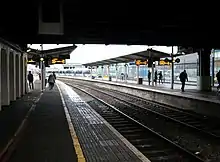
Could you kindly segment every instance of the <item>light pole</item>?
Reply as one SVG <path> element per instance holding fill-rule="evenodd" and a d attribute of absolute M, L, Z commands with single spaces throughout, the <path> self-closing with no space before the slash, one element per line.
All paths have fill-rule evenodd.
<path fill-rule="evenodd" d="M 41 56 L 40 60 L 41 74 L 41 90 L 43 93 L 45 81 L 44 72 L 45 67 L 44 66 L 44 59 L 43 48 L 43 44 L 39 45 L 41 46 Z"/>
<path fill-rule="evenodd" d="M 115 65 L 116 69 L 116 81 L 117 83 L 118 73 L 118 65 L 117 64 Z"/>
<path fill-rule="evenodd" d="M 172 47 L 171 60 L 171 67 L 172 65 L 171 70 L 171 89 L 175 88 L 174 87 L 174 65 L 173 52 L 173 45 Z"/>

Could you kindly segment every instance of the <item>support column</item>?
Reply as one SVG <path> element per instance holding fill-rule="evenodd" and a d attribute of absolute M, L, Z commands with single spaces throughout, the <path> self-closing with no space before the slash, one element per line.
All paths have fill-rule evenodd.
<path fill-rule="evenodd" d="M 10 101 L 15 101 L 16 99 L 16 67 L 15 60 L 16 56 L 14 52 L 11 51 L 9 57 L 9 72 L 10 88 Z"/>
<path fill-rule="evenodd" d="M 171 60 L 171 67 L 172 65 L 171 70 L 171 89 L 174 89 L 174 64 L 173 51 L 173 45 L 172 47 Z M 185 69 L 184 68 L 184 70 L 185 70 Z"/>
<path fill-rule="evenodd" d="M 10 105 L 10 88 L 9 71 L 9 50 L 11 49 L 7 48 L 6 49 L 2 49 L 1 54 L 1 70 L 2 68 L 1 73 L 1 95 L 2 105 L 5 106 Z"/>
<path fill-rule="evenodd" d="M 213 48 L 212 52 L 211 63 L 212 61 L 211 65 L 211 69 L 212 73 L 211 78 L 211 83 L 212 87 L 214 87 L 215 81 L 214 82 L 215 76 L 215 51 Z"/>
<path fill-rule="evenodd" d="M 126 63 L 124 66 L 124 81 L 127 82 L 127 75 L 128 77 L 127 73 L 127 69 L 128 65 Z"/>
<path fill-rule="evenodd" d="M 109 78 L 110 75 L 110 65 L 107 65 L 107 74 Z"/>
<path fill-rule="evenodd" d="M 92 77 L 92 66 L 91 68 L 91 79 Z"/>
<path fill-rule="evenodd" d="M 28 91 L 27 75 L 27 63 L 28 57 L 27 59 L 27 55 L 25 52 L 24 59 L 24 82 L 25 88 L 24 91 L 26 95 Z"/>
<path fill-rule="evenodd" d="M 110 70 L 110 65 L 107 65 L 107 70 L 108 80 L 111 81 Z"/>
<path fill-rule="evenodd" d="M 139 65 L 136 65 L 136 69 L 137 79 L 137 84 L 139 84 Z"/>
<path fill-rule="evenodd" d="M 102 69 L 101 72 L 102 79 L 103 81 L 104 73 L 104 66 L 102 64 L 101 69 Z"/>
<path fill-rule="evenodd" d="M 21 96 L 21 68 L 20 70 L 21 64 L 20 66 L 21 60 L 20 62 L 21 58 L 21 54 L 20 53 L 16 55 L 16 98 L 20 98 Z"/>
<path fill-rule="evenodd" d="M 152 86 L 154 86 L 154 74 L 155 76 L 154 71 L 154 61 L 152 64 L 152 69 L 151 76 Z"/>
<path fill-rule="evenodd" d="M 24 62 L 23 55 L 22 53 L 20 60 L 20 70 L 21 74 L 20 72 L 21 79 L 20 77 L 21 92 L 21 96 L 23 96 L 25 93 L 25 86 L 24 82 L 25 76 L 24 77 L 25 73 L 24 68 Z"/>
<path fill-rule="evenodd" d="M 197 88 L 202 91 L 211 91 L 211 84 L 210 67 L 210 59 L 211 49 L 201 49 L 199 52 L 199 76 L 197 78 Z"/>
<path fill-rule="evenodd" d="M 96 68 L 95 74 L 96 72 L 96 77 L 98 74 L 98 65 Z"/>
<path fill-rule="evenodd" d="M 118 65 L 116 63 L 116 81 L 117 83 L 118 75 Z"/>
<path fill-rule="evenodd" d="M 1 84 L 2 86 L 1 77 L 2 79 L 1 75 L 3 75 L 1 73 L 2 69 L 1 65 L 2 66 L 1 64 L 2 60 L 1 62 L 2 57 L 1 59 L 2 55 L 2 49 L 3 51 L 2 46 L 0 43 L 0 110 L 1 112 L 2 99 L 1 100 L 2 92 Z"/>

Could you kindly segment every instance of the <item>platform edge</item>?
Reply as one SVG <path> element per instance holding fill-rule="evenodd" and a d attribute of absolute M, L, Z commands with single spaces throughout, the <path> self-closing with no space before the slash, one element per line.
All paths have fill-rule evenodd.
<path fill-rule="evenodd" d="M 121 140 L 131 151 L 132 152 L 143 162 L 152 162 L 144 155 L 134 146 L 123 136 L 113 127 L 101 116 L 94 110 L 95 114 L 103 119 L 104 120 L 102 120 L 105 125 Z M 68 87 L 72 89 L 69 85 L 67 85 L 61 81 L 59 82 L 61 82 L 67 86 Z M 83 101 L 86 105 L 90 107 L 90 105 L 89 105 L 84 101 Z"/>
<path fill-rule="evenodd" d="M 57 87 L 59 91 L 62 102 L 62 103 L 64 110 L 67 122 L 68 122 L 68 125 L 70 133 L 73 143 L 73 145 L 75 149 L 77 156 L 78 162 L 84 162 L 86 161 L 81 147 L 77 136 L 71 120 L 70 115 L 67 108 L 62 92 L 58 84 L 57 83 Z"/>

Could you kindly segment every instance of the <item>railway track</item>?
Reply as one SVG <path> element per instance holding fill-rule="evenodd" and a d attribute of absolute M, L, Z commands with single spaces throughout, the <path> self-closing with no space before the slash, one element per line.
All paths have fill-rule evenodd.
<path fill-rule="evenodd" d="M 166 138 L 161 135 L 160 134 L 141 123 L 129 116 L 124 113 L 113 106 L 107 103 L 106 102 L 78 86 L 74 86 L 70 84 L 67 85 L 71 86 L 79 93 L 83 93 L 90 96 L 90 97 L 94 98 L 94 102 L 89 104 L 106 120 L 117 130 L 126 138 L 138 149 L 145 155 L 153 162 L 163 161 L 172 162 L 200 162 L 204 161 L 204 160 L 180 146 Z"/>
<path fill-rule="evenodd" d="M 177 120 L 170 119 L 170 116 L 166 117 L 166 115 L 159 115 L 161 114 L 150 110 L 159 109 L 164 109 L 168 111 L 174 112 L 178 112 L 180 116 L 186 115 L 195 120 L 205 122 L 200 124 L 201 125 L 205 123 L 207 124 L 208 119 L 197 115 L 182 111 L 175 110 L 168 107 L 168 108 L 160 104 L 152 103 L 152 101 L 148 101 L 144 99 L 113 90 L 108 89 L 88 84 L 76 82 L 74 80 L 74 84 L 78 87 L 82 87 L 86 91 L 94 94 L 106 102 L 111 104 L 128 115 L 146 126 L 146 125 L 153 130 L 157 131 L 161 135 L 162 135 L 177 144 L 204 159 L 207 161 L 219 161 L 220 157 L 220 151 L 219 138 L 213 134 L 197 128 L 186 123 L 177 121 Z M 72 80 L 68 79 L 63 81 L 72 86 Z"/>
<path fill-rule="evenodd" d="M 76 83 L 82 86 L 86 86 L 91 89 L 98 91 L 106 95 L 108 95 L 122 101 L 125 101 L 131 105 L 137 107 L 141 108 L 168 119 L 183 125 L 187 127 L 189 127 L 195 130 L 207 135 L 211 137 L 211 138 L 220 139 L 220 126 L 216 121 L 212 121 L 208 120 L 208 118 L 193 114 L 183 111 L 166 106 L 161 104 L 155 103 L 151 101 L 132 95 L 117 91 L 113 90 L 96 87 L 90 85 L 86 85 L 78 82 L 73 82 Z"/>

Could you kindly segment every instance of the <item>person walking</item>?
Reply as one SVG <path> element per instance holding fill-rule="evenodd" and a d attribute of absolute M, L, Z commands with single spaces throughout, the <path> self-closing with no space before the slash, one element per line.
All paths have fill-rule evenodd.
<path fill-rule="evenodd" d="M 217 74 L 216 73 L 216 77 L 218 82 L 217 90 L 218 89 L 220 88 L 220 69 Z"/>
<path fill-rule="evenodd" d="M 55 78 L 53 74 L 50 74 L 48 78 L 49 88 L 49 90 L 52 90 L 54 86 L 55 82 Z"/>
<path fill-rule="evenodd" d="M 220 91 L 220 69 L 216 75 L 217 80 L 218 84 L 217 89 L 217 95 L 219 95 Z"/>

